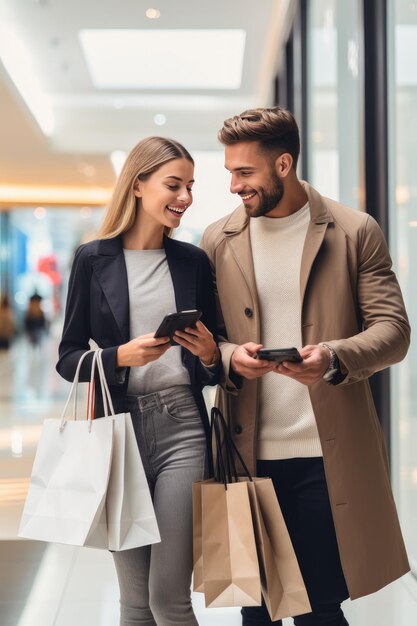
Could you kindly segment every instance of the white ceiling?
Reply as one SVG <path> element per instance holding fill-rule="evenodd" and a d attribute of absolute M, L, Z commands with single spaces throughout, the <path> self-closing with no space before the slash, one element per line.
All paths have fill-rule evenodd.
<path fill-rule="evenodd" d="M 0 61 L 0 185 L 44 185 L 110 188 L 114 182 L 114 174 L 109 158 L 110 151 L 117 149 L 128 151 L 143 137 L 154 134 L 172 137 L 182 141 L 190 151 L 218 150 L 216 134 L 224 119 L 248 107 L 268 105 L 271 101 L 273 79 L 278 62 L 279 40 L 291 0 L 213 0 L 209 2 L 187 0 L 0 0 L 0 26 L 11 28 L 30 54 L 35 73 L 43 91 L 51 101 L 56 126 L 49 138 L 43 134 Z M 82 51 L 78 34 L 80 30 L 97 28 L 146 29 L 242 29 L 246 31 L 246 44 L 240 88 L 231 90 L 151 89 L 96 89 L 93 85 Z M 162 14 L 159 19 L 149 20 L 144 13 L 150 7 L 158 8 Z M 163 113 L 168 120 L 164 126 L 155 126 L 154 115 Z M 136 62 L 152 64 L 152 57 Z"/>

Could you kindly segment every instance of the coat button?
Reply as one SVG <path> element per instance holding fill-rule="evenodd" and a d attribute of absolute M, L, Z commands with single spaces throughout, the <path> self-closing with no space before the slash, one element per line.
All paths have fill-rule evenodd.
<path fill-rule="evenodd" d="M 242 427 L 240 425 L 236 425 L 234 428 L 234 433 L 238 435 L 242 433 Z"/>
<path fill-rule="evenodd" d="M 245 315 L 250 318 L 251 317 L 253 316 L 253 311 L 250 307 L 246 307 L 244 311 Z"/>

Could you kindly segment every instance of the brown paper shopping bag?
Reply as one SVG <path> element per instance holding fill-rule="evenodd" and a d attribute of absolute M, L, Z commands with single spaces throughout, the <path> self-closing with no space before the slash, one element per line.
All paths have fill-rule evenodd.
<path fill-rule="evenodd" d="M 254 478 L 247 483 L 251 505 L 261 574 L 262 592 L 271 620 L 276 620 L 312 612 L 310 604 L 298 563 L 272 482 L 270 478 Z"/>
<path fill-rule="evenodd" d="M 229 483 L 225 485 L 214 480 L 201 482 L 202 556 L 202 575 L 206 607 L 237 606 L 254 606 L 261 604 L 261 593 L 260 576 L 248 490 L 246 482 Z"/>
<path fill-rule="evenodd" d="M 203 575 L 202 552 L 202 499 L 201 492 L 202 482 L 195 482 L 192 486 L 193 525 L 193 590 L 196 592 L 204 592 Z"/>

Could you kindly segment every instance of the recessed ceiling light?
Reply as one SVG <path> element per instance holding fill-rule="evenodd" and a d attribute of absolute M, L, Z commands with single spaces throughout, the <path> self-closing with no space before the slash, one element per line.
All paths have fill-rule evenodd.
<path fill-rule="evenodd" d="M 243 29 L 153 29 L 145 30 L 123 29 L 89 29 L 79 31 L 80 40 L 94 86 L 101 89 L 221 89 L 230 90 L 240 88 L 241 83 L 246 34 Z"/>
<path fill-rule="evenodd" d="M 167 120 L 166 116 L 163 114 L 156 114 L 154 117 L 154 123 L 159 126 L 164 126 Z"/>
<path fill-rule="evenodd" d="M 157 19 L 159 18 L 161 14 L 160 10 L 153 8 L 148 8 L 146 11 L 146 17 L 148 17 L 150 19 Z"/>

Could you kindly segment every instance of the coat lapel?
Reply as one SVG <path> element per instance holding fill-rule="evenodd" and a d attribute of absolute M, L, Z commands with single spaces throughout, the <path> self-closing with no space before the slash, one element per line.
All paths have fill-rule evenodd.
<path fill-rule="evenodd" d="M 122 237 L 118 237 L 111 239 L 99 241 L 98 253 L 90 257 L 94 272 L 106 298 L 120 332 L 122 341 L 128 341 L 130 336 L 129 317 L 129 295 L 126 266 L 123 252 Z M 197 268 L 196 263 L 190 263 L 190 257 L 186 247 L 168 237 L 164 237 L 164 246 L 173 283 L 177 310 L 184 310 L 196 308 Z"/>
<path fill-rule="evenodd" d="M 302 181 L 302 184 L 308 196 L 310 208 L 311 220 L 307 232 L 302 257 L 300 273 L 300 289 L 301 305 L 303 304 L 305 292 L 313 264 L 323 242 L 327 228 L 329 223 L 333 222 L 333 218 L 330 212 L 324 204 L 321 195 L 309 185 Z"/>
<path fill-rule="evenodd" d="M 231 217 L 225 225 L 223 230 L 227 238 L 227 243 L 232 253 L 236 264 L 240 270 L 252 299 L 254 314 L 254 318 L 257 322 L 256 337 L 253 339 L 258 341 L 260 337 L 259 312 L 259 304 L 254 269 L 250 237 L 249 220 L 243 205 L 233 213 Z"/>
<path fill-rule="evenodd" d="M 126 268 L 121 237 L 117 237 L 113 239 L 101 240 L 98 249 L 98 254 L 90 257 L 94 272 L 107 300 L 110 309 L 113 315 L 120 332 L 122 341 L 125 342 L 129 340 L 130 331 L 129 326 L 129 294 Z"/>
<path fill-rule="evenodd" d="M 164 246 L 173 283 L 177 311 L 193 309 L 196 308 L 197 280 L 197 264 L 191 261 L 187 247 L 180 242 L 165 236 L 164 239 Z"/>
<path fill-rule="evenodd" d="M 333 216 L 325 204 L 321 195 L 313 188 L 305 182 L 301 181 L 309 200 L 311 219 L 307 233 L 302 256 L 300 275 L 300 289 L 301 303 L 303 300 L 313 264 L 323 242 L 328 225 L 333 222 Z M 240 269 L 249 290 L 252 295 L 255 311 L 259 313 L 259 307 L 253 263 L 250 238 L 250 232 L 248 226 L 248 218 L 243 205 L 233 212 L 223 229 L 236 263 Z M 259 315 L 255 316 L 259 319 Z"/>

